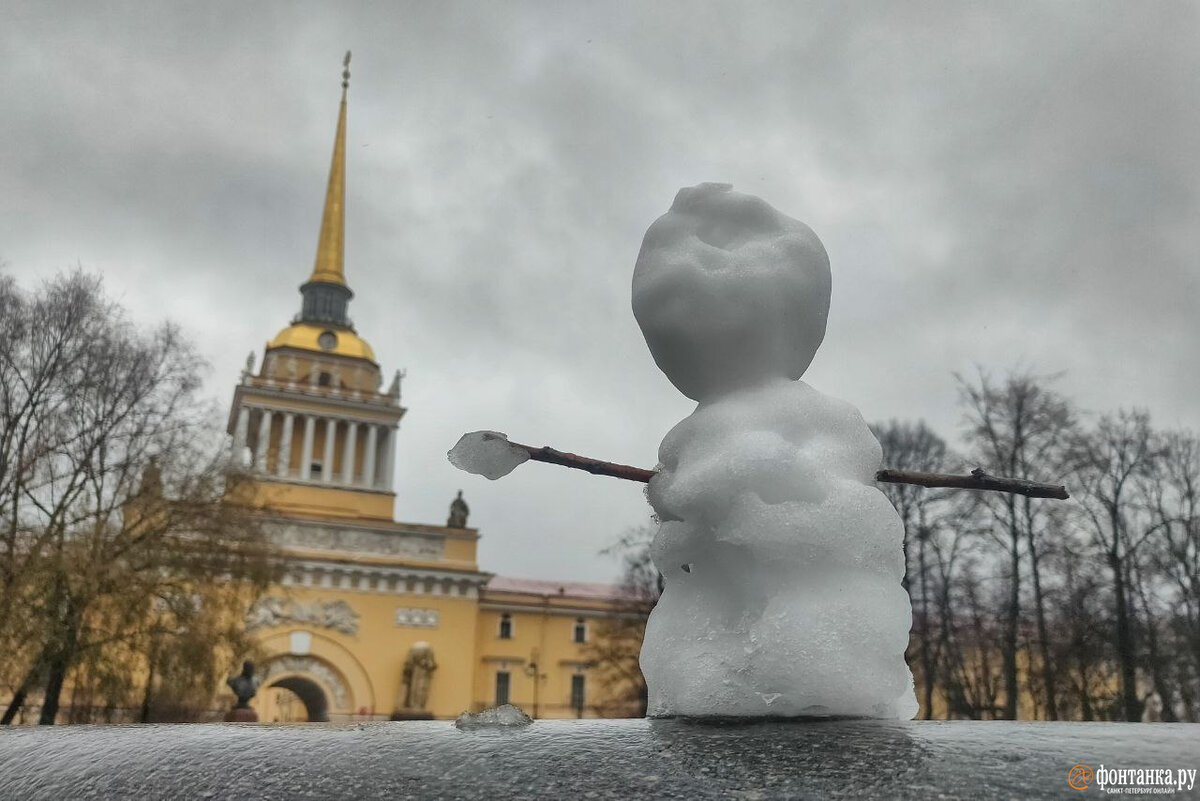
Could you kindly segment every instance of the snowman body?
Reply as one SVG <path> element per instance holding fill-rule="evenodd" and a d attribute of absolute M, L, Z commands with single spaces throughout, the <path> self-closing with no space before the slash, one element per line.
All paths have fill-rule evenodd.
<path fill-rule="evenodd" d="M 917 708 L 904 655 L 911 623 L 911 608 L 903 586 L 902 523 L 873 480 L 881 460 L 880 447 L 856 408 L 820 393 L 799 380 L 823 339 L 830 298 L 830 272 L 824 248 L 811 230 L 756 198 L 715 183 L 681 190 L 671 208 L 646 233 L 633 281 L 633 310 L 657 364 L 680 390 L 700 403 L 694 413 L 671 429 L 659 449 L 660 466 L 648 492 L 660 524 L 651 554 L 664 579 L 664 592 L 649 620 L 641 656 L 652 716 L 859 716 L 909 719 Z"/>

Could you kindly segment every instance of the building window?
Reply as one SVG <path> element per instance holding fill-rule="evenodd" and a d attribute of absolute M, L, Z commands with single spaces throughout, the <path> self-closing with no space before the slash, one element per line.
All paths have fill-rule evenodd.
<path fill-rule="evenodd" d="M 575 622 L 573 634 L 573 641 L 576 643 L 587 643 L 587 631 L 586 624 L 583 618 L 577 618 Z"/>
<path fill-rule="evenodd" d="M 325 387 L 329 387 L 332 382 L 332 378 L 330 373 L 325 372 L 321 372 L 318 377 L 318 386 Z"/>
<path fill-rule="evenodd" d="M 310 478 L 317 479 L 323 476 L 323 464 L 315 462 L 310 464 Z"/>
<path fill-rule="evenodd" d="M 498 635 L 500 639 L 511 639 L 513 630 L 511 614 L 505 613 L 500 616 Z"/>
<path fill-rule="evenodd" d="M 577 716 L 581 717 L 585 706 L 586 686 L 586 677 L 582 674 L 576 674 L 572 676 L 571 689 L 571 706 L 576 712 Z"/>
<path fill-rule="evenodd" d="M 495 705 L 498 706 L 510 703 L 510 673 L 507 671 L 498 671 L 496 674 L 495 697 Z"/>

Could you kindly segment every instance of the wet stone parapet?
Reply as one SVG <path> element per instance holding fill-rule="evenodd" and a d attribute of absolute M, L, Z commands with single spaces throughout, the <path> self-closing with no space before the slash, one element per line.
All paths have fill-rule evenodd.
<path fill-rule="evenodd" d="M 448 720 L 366 724 L 105 726 L 15 728 L 0 730 L 0 796 L 13 799 L 288 799 L 368 799 L 643 798 L 888 798 L 1060 798 L 1079 793 L 1067 784 L 1072 766 L 1200 769 L 1200 727 L 1190 724 L 827 721 L 817 722 L 703 723 L 679 720 L 540 721 L 524 727 L 457 729 Z M 1197 789 L 1173 797 L 1200 795 Z"/>

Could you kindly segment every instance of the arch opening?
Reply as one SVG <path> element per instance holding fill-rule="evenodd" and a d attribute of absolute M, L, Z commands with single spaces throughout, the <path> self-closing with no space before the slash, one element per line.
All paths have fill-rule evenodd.
<path fill-rule="evenodd" d="M 299 698 L 305 709 L 308 722 L 329 722 L 329 704 L 325 693 L 319 685 L 314 681 L 301 676 L 290 676 L 273 682 L 268 686 L 281 688 L 289 691 Z"/>

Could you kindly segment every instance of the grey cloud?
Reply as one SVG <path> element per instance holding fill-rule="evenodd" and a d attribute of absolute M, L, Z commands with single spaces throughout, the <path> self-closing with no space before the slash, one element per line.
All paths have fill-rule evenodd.
<path fill-rule="evenodd" d="M 35 280 L 78 261 L 105 272 L 111 289 L 143 320 L 174 316 L 196 335 L 214 367 L 211 393 L 226 403 L 243 356 L 285 326 L 298 307 L 296 289 L 311 268 L 335 117 L 341 51 L 352 47 L 347 268 L 357 296 L 350 311 L 386 369 L 409 368 L 398 475 L 400 518 L 437 522 L 461 486 L 484 533 L 483 565 L 500 573 L 603 580 L 616 570 L 595 551 L 649 514 L 638 487 L 528 464 L 497 484 L 454 472 L 443 455 L 465 429 L 495 428 L 529 440 L 651 467 L 660 437 L 692 408 L 655 369 L 629 310 L 629 282 L 642 234 L 683 184 L 727 180 L 813 226 L 830 252 L 835 286 L 829 333 L 806 378 L 821 390 L 852 400 L 868 418 L 924 416 L 946 434 L 957 428 L 952 371 L 1022 362 L 1041 371 L 1069 370 L 1063 386 L 1090 409 L 1145 404 L 1165 422 L 1199 426 L 1197 223 L 1197 11 L 1194 4 L 1060 3 L 462 3 L 110 5 L 82 12 L 76 3 L 32 3 L 11 14 L 1 34 L 0 253 L 21 280 Z"/>

